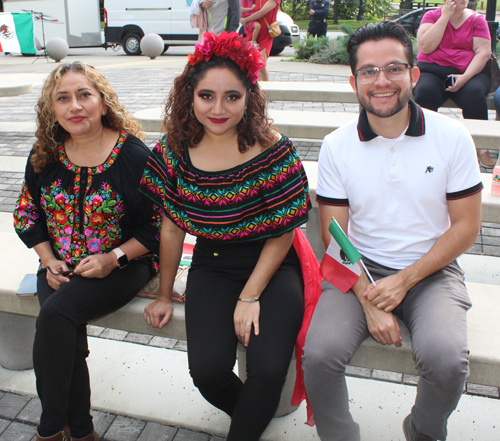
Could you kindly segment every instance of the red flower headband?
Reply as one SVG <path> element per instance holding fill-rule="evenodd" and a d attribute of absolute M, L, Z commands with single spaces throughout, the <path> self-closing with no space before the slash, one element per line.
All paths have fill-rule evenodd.
<path fill-rule="evenodd" d="M 206 33 L 203 44 L 196 44 L 194 54 L 188 54 L 188 60 L 189 64 L 194 65 L 204 60 L 209 61 L 213 55 L 223 58 L 229 57 L 239 66 L 242 71 L 247 71 L 247 75 L 251 80 L 254 85 L 257 82 L 260 69 L 265 66 L 262 55 L 254 45 L 244 39 L 244 37 L 235 32 L 228 33 L 224 31 L 220 35 L 216 35 L 212 32 Z"/>

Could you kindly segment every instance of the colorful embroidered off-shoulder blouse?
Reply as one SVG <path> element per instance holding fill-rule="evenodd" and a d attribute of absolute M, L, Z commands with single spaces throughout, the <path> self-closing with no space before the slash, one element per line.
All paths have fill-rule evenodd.
<path fill-rule="evenodd" d="M 165 215 L 183 230 L 192 235 L 211 240 L 225 240 L 244 241 L 261 240 L 279 236 L 306 222 L 311 204 L 309 199 L 307 178 L 301 161 L 291 141 L 284 137 L 272 148 L 266 150 L 248 162 L 225 171 L 210 172 L 197 169 L 191 163 L 188 149 L 185 145 L 180 155 L 166 145 L 165 137 L 162 137 L 154 149 L 146 166 L 140 189 L 155 202 L 163 207 Z"/>
<path fill-rule="evenodd" d="M 122 132 L 110 155 L 104 163 L 96 167 L 80 167 L 70 162 L 62 144 L 58 146 L 58 161 L 48 164 L 42 172 L 36 174 L 29 160 L 27 164 L 24 181 L 14 214 L 14 229 L 29 248 L 46 241 L 50 241 L 55 255 L 66 262 L 73 269 L 80 260 L 90 255 L 107 253 L 133 237 L 151 252 L 137 259 L 149 264 L 155 273 L 158 269 L 158 254 L 161 223 L 161 209 L 137 190 L 150 152 L 140 139 Z"/>

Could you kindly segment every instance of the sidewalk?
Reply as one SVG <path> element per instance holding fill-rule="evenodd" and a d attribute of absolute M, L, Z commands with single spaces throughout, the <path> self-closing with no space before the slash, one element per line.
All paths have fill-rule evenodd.
<path fill-rule="evenodd" d="M 89 358 L 96 426 L 105 440 L 144 441 L 222 441 L 229 426 L 229 418 L 208 404 L 193 385 L 188 372 L 185 342 L 106 329 L 89 327 L 91 354 Z M 0 98 L 0 217 L 4 224 L 8 223 L 23 179 L 25 162 L 34 141 L 35 119 L 34 107 L 38 99 L 44 78 L 57 64 L 38 59 L 33 65 L 33 58 L 0 56 L 1 79 L 29 81 L 33 84 L 33 92 L 21 96 Z M 364 441 L 404 441 L 401 426 L 402 420 L 410 410 L 415 397 L 415 377 L 387 372 L 352 369 L 348 381 L 353 415 L 360 424 Z M 186 57 L 164 56 L 152 61 L 144 57 L 130 57 L 103 50 L 89 54 L 84 50 L 72 50 L 64 62 L 83 60 L 100 69 L 132 113 L 146 108 L 161 107 L 176 76 L 186 63 Z M 0 368 L 0 441 L 33 441 L 39 410 L 33 371 L 10 371 Z M 499 389 L 468 385 L 468 389 L 450 420 L 450 441 L 482 441 L 500 439 L 498 419 L 500 404 Z M 349 66 L 325 66 L 285 61 L 271 56 L 269 63 L 271 80 L 318 82 L 346 82 L 350 73 Z M 304 405 L 287 417 L 274 419 L 262 439 L 268 441 L 300 441 L 319 440 L 315 430 L 304 424 L 306 411 Z M 484 223 L 480 236 L 468 253 L 500 256 L 500 229 L 498 225 Z M 332 107 L 317 103 L 273 102 L 269 108 L 301 110 L 332 111 Z M 294 140 L 302 160 L 317 161 L 320 143 L 307 140 Z M 469 272 L 468 278 L 500 278 L 495 260 L 488 261 L 489 272 L 485 275 L 484 267 Z M 333 110 L 340 112 L 358 112 L 357 105 L 340 104 Z M 150 133 L 146 144 L 152 148 L 160 134 Z M 460 110 L 453 109 L 446 113 L 453 117 L 460 117 Z"/>

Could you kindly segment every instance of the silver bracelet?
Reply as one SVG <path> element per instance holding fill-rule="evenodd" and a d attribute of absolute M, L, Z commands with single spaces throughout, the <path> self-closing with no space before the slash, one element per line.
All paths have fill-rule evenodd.
<path fill-rule="evenodd" d="M 248 298 L 238 298 L 238 301 L 245 302 L 259 302 L 259 299 L 258 298 L 254 299 Z"/>

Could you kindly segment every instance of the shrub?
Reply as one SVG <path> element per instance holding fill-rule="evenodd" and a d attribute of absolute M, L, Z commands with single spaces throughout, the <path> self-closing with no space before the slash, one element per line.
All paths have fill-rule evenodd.
<path fill-rule="evenodd" d="M 308 36 L 293 44 L 295 51 L 295 59 L 300 60 L 308 60 L 317 52 L 329 45 L 330 40 L 325 36 L 317 39 L 309 34 Z"/>

